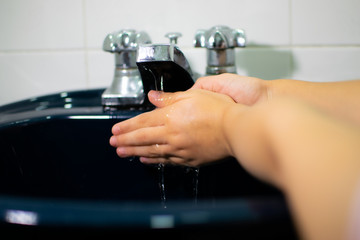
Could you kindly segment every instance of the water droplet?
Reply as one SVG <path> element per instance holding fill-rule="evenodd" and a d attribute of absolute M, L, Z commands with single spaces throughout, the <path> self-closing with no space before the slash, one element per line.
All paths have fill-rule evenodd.
<path fill-rule="evenodd" d="M 134 162 L 133 161 L 138 159 L 138 157 L 134 156 L 133 157 L 129 157 L 126 159 L 130 162 Z"/>

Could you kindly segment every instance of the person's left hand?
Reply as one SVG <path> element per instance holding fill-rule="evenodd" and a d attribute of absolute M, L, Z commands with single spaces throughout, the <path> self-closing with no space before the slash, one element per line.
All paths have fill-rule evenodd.
<path fill-rule="evenodd" d="M 231 149 L 224 133 L 224 124 L 223 119 L 227 112 L 227 110 L 237 104 L 228 96 L 204 90 L 189 90 L 185 92 L 169 93 L 150 91 L 148 95 L 150 101 L 158 108 L 150 112 L 144 113 L 128 120 L 115 124 L 112 129 L 113 135 L 110 140 L 110 144 L 117 149 L 117 153 L 120 157 L 137 156 L 141 156 L 140 161 L 144 163 L 169 163 L 193 166 L 201 165 L 231 155 Z"/>

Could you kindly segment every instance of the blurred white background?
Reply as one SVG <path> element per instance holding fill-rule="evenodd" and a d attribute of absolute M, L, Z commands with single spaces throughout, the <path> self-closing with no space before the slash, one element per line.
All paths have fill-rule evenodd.
<path fill-rule="evenodd" d="M 246 31 L 248 43 L 246 49 L 236 49 L 238 73 L 267 79 L 290 78 L 312 81 L 336 81 L 360 78 L 360 0 L 224 0 L 220 1 L 200 0 L 140 0 L 134 1 L 112 0 L 0 0 L 0 105 L 35 96 L 69 90 L 88 89 L 108 86 L 112 81 L 114 65 L 114 55 L 102 51 L 102 43 L 107 33 L 126 28 L 146 31 L 154 43 L 169 42 L 164 36 L 167 32 L 177 31 L 183 34 L 178 44 L 189 60 L 194 71 L 204 75 L 206 63 L 206 50 L 192 48 L 193 40 L 196 30 L 209 28 L 216 25 L 226 25 L 233 28 L 241 28 Z"/>

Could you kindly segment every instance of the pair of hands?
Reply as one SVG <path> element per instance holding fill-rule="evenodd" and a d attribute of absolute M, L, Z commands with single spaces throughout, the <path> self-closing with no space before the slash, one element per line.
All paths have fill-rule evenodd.
<path fill-rule="evenodd" d="M 148 95 L 150 102 L 156 106 L 155 110 L 137 116 L 131 119 L 115 124 L 112 129 L 113 135 L 110 140 L 110 144 L 115 147 L 119 157 L 140 156 L 140 161 L 144 163 L 168 163 L 192 166 L 199 166 L 234 154 L 231 148 L 224 126 L 224 117 L 231 108 L 251 106 L 265 98 L 267 93 L 264 81 L 256 78 L 244 77 L 233 74 L 223 74 L 217 76 L 205 77 L 198 79 L 192 88 L 184 92 L 169 93 L 150 91 Z"/>
<path fill-rule="evenodd" d="M 196 166 L 208 163 L 227 156 L 235 156 L 244 168 L 256 177 L 269 182 L 280 188 L 285 194 L 303 237 L 311 239 L 340 239 L 347 238 L 349 221 L 353 224 L 353 232 L 358 235 L 358 215 L 350 221 L 349 212 L 354 210 L 354 190 L 359 191 L 360 153 L 359 147 L 360 137 L 359 97 L 360 81 L 353 81 L 333 83 L 311 83 L 300 81 L 277 81 L 272 83 L 259 79 L 227 74 L 216 76 L 200 78 L 189 91 L 175 93 L 149 92 L 149 99 L 158 108 L 152 111 L 114 125 L 110 144 L 117 148 L 117 154 L 122 157 L 131 156 L 141 156 L 140 160 L 144 163 L 169 163 Z M 263 101 L 272 98 L 273 93 L 275 98 L 270 101 Z"/>

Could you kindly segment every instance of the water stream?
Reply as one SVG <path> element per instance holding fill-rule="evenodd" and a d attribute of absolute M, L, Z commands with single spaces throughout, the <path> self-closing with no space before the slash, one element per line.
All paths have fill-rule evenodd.
<path fill-rule="evenodd" d="M 166 201 L 165 184 L 165 178 L 164 173 L 165 167 L 163 163 L 159 163 L 158 165 L 159 179 L 159 185 L 160 195 L 161 203 L 163 208 L 166 208 Z"/>
<path fill-rule="evenodd" d="M 164 173 L 165 167 L 163 163 L 159 163 L 158 165 L 159 177 L 159 186 L 161 203 L 164 208 L 166 208 L 166 201 L 165 184 L 165 178 Z M 164 90 L 163 85 L 163 76 L 161 76 L 160 79 L 160 91 L 162 91 Z M 158 91 L 157 82 L 155 77 L 154 76 L 155 82 L 155 87 L 156 91 Z"/>
<path fill-rule="evenodd" d="M 159 187 L 161 204 L 165 209 L 166 207 L 166 195 L 165 180 L 165 176 L 164 174 L 165 170 L 165 166 L 163 163 L 159 163 L 157 169 L 158 167 L 159 177 L 159 184 L 158 182 Z M 199 172 L 199 168 L 191 168 L 189 167 L 184 170 L 188 172 L 191 171 L 193 174 L 193 181 L 192 179 L 193 190 L 192 188 L 194 201 L 195 205 L 197 203 L 198 193 L 198 186 Z M 160 76 L 160 89 L 158 89 L 157 79 L 150 69 L 148 69 L 152 74 L 154 76 L 155 84 L 155 90 L 158 91 L 164 91 L 164 83 L 163 76 Z"/>
<path fill-rule="evenodd" d="M 197 204 L 198 194 L 198 187 L 199 177 L 199 173 L 200 169 L 198 168 L 192 168 L 193 170 L 193 193 L 194 203 Z"/>

